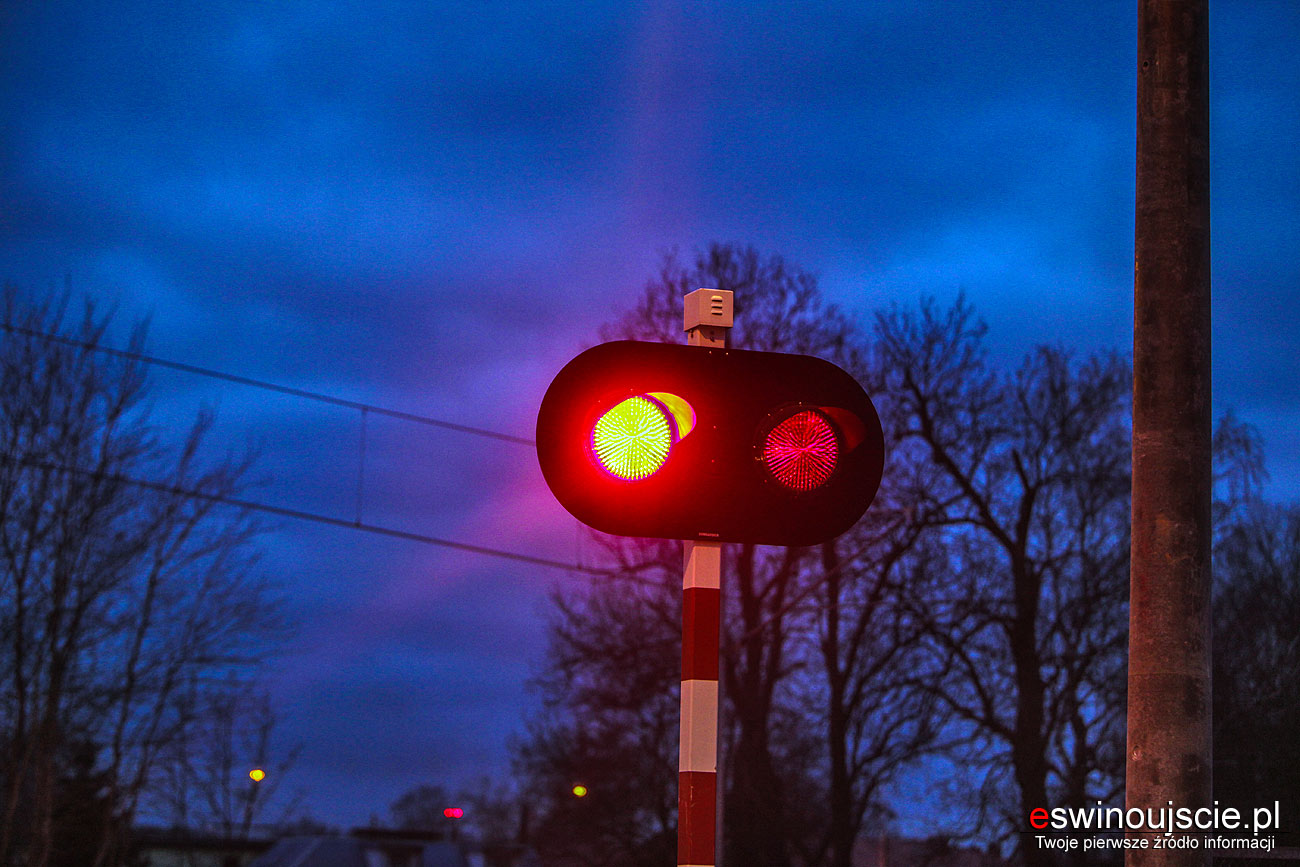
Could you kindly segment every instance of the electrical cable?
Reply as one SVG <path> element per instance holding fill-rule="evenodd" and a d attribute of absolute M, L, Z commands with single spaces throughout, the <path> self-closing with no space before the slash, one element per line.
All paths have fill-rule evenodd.
<path fill-rule="evenodd" d="M 255 379 L 129 351 L 77 340 L 60 335 L 37 331 L 0 321 L 0 327 L 9 332 L 139 362 L 204 376 L 238 384 L 398 419 L 529 446 L 537 445 L 534 440 L 412 413 L 391 409 Z"/>
<path fill-rule="evenodd" d="M 6 453 L 0 453 L 0 462 L 23 465 L 53 472 L 61 472 L 131 485 L 175 496 L 208 501 L 234 507 L 333 526 L 357 530 L 374 534 L 522 562 L 534 565 L 600 576 L 610 576 L 611 572 L 581 565 L 429 536 L 417 533 L 341 519 L 315 513 L 179 487 L 149 480 L 138 479 L 123 475 L 60 465 L 33 458 L 25 458 Z"/>

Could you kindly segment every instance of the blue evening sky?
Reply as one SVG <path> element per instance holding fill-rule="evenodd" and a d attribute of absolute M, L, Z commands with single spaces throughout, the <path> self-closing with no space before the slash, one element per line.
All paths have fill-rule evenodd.
<path fill-rule="evenodd" d="M 18 2 L 0 5 L 0 278 L 38 294 L 65 284 L 119 305 L 121 323 L 151 316 L 151 353 L 176 360 L 528 437 L 548 379 L 636 298 L 667 248 L 689 252 L 713 240 L 748 242 L 818 272 L 826 295 L 867 322 L 876 308 L 964 291 L 990 325 L 989 347 L 1007 365 L 1043 341 L 1085 352 L 1131 346 L 1136 3 L 1111 0 L 971 2 L 424 3 L 372 0 Z M 270 677 L 287 742 L 305 745 L 288 788 L 305 787 L 309 810 L 326 821 L 357 824 L 421 781 L 453 786 L 506 771 L 505 742 L 537 700 L 523 686 L 543 656 L 546 589 L 567 576 L 535 567 L 285 520 L 272 522 L 262 568 L 288 588 L 301 629 Z M 1300 304 L 1300 6 L 1290 0 L 1219 0 L 1212 8 L 1215 398 L 1265 435 L 1273 498 L 1300 498 L 1297 308 Z M 365 520 L 422 533 L 562 559 L 584 556 L 585 537 L 545 491 L 530 448 L 371 417 L 364 496 Z M 219 407 L 218 447 L 259 444 L 264 500 L 351 519 L 356 513 L 358 414 L 177 373 L 156 371 L 157 418 L 176 427 L 203 402 Z"/>

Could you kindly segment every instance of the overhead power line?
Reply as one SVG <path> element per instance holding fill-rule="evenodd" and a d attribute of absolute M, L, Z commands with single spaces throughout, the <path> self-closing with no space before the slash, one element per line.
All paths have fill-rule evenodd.
<path fill-rule="evenodd" d="M 42 332 L 7 323 L 0 323 L 0 327 L 9 332 L 139 362 L 212 378 L 364 412 L 495 439 L 522 445 L 535 446 L 534 440 L 412 413 L 400 411 L 237 375 L 139 353 L 78 340 L 61 335 Z"/>
<path fill-rule="evenodd" d="M 363 522 L 361 518 L 359 487 L 357 519 L 352 521 L 311 512 L 238 498 L 223 496 L 118 474 L 108 474 L 0 453 L 0 460 L 55 471 L 96 477 L 172 495 L 210 501 L 234 507 L 437 546 L 573 572 L 607 576 L 609 571 L 484 546 L 455 541 Z M 533 440 L 508 434 L 291 387 L 184 363 L 27 328 L 0 321 L 0 328 L 8 332 L 84 350 L 319 402 L 361 412 L 363 425 L 362 458 L 364 463 L 364 419 L 370 413 L 527 446 L 536 446 Z"/>
<path fill-rule="evenodd" d="M 66 466 L 33 458 L 0 453 L 0 461 L 27 466 L 53 472 L 61 472 L 130 485 L 166 494 L 217 503 L 234 507 L 338 527 L 357 530 L 378 535 L 458 550 L 551 568 L 602 576 L 610 575 L 611 571 L 483 546 L 454 541 L 417 533 L 344 519 L 233 497 L 224 496 L 119 474 Z"/>

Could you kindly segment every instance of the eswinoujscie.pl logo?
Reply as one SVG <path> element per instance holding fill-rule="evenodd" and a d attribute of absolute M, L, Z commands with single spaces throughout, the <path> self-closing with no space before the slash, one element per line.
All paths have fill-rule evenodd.
<path fill-rule="evenodd" d="M 1280 826 L 1280 803 L 1275 801 L 1272 806 L 1250 808 L 1251 819 L 1247 822 L 1241 809 L 1221 806 L 1217 800 L 1212 807 L 1175 807 L 1171 800 L 1167 806 L 1155 808 L 1106 807 L 1099 800 L 1095 806 L 1079 807 L 1034 808 L 1029 814 L 1029 824 L 1036 830 L 1079 831 L 1111 830 L 1173 833 L 1179 831 L 1250 831 L 1254 834 L 1269 830 L 1276 831 Z"/>
<path fill-rule="evenodd" d="M 1280 803 L 1276 801 L 1270 806 L 1242 809 L 1221 806 L 1217 800 L 1209 807 L 1176 807 L 1171 800 L 1166 806 L 1153 808 L 1104 806 L 1100 801 L 1094 806 L 1078 807 L 1034 808 L 1028 814 L 1029 824 L 1034 830 L 1064 832 L 1056 835 L 1035 835 L 1039 848 L 1083 849 L 1102 848 L 1186 848 L 1271 850 L 1276 843 L 1271 834 L 1281 826 Z M 1088 832 L 1137 832 L 1132 836 L 1100 835 L 1085 837 Z"/>

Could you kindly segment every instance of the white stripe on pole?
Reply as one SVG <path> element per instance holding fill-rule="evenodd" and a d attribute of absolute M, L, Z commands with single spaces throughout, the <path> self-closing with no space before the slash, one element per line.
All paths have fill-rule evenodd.
<path fill-rule="evenodd" d="M 718 543 L 699 543 L 687 542 L 683 544 L 686 549 L 683 579 L 683 588 L 688 589 L 697 587 L 720 589 L 721 562 L 722 547 Z"/>
<path fill-rule="evenodd" d="M 698 680 L 682 681 L 679 771 L 717 772 L 717 760 L 718 681 Z"/>

